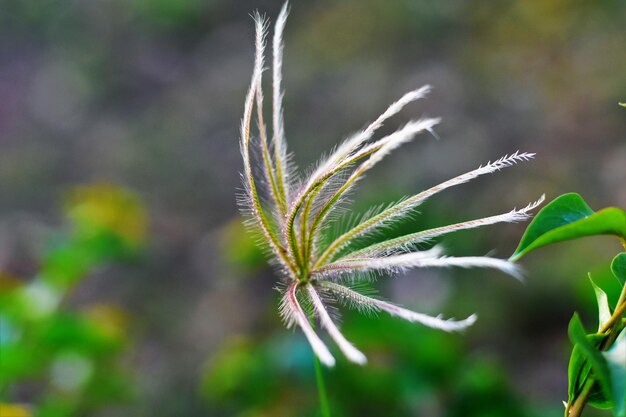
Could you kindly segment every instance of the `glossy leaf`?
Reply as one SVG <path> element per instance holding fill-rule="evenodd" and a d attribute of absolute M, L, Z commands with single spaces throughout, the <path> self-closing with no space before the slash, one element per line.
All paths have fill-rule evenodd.
<path fill-rule="evenodd" d="M 568 369 L 568 400 L 571 402 L 579 395 L 587 379 L 591 368 L 589 362 L 588 362 L 578 346 L 574 346 L 570 359 Z M 585 337 L 593 347 L 598 348 L 607 335 L 590 334 Z M 594 388 L 598 388 L 597 383 Z M 598 395 L 595 396 L 597 399 Z"/>
<path fill-rule="evenodd" d="M 606 360 L 610 377 L 612 384 L 613 391 L 612 393 L 615 405 L 614 414 L 618 417 L 626 417 L 626 329 L 623 329 L 613 345 L 607 352 L 601 352 Z"/>
<path fill-rule="evenodd" d="M 594 282 L 591 277 L 591 274 L 589 274 L 589 279 L 594 290 L 596 296 L 596 300 L 598 305 L 598 332 L 602 328 L 605 323 L 609 321 L 612 315 L 609 306 L 608 297 L 606 293 L 598 286 Z"/>
<path fill-rule="evenodd" d="M 626 253 L 619 253 L 613 260 L 611 264 L 611 270 L 614 276 L 619 280 L 622 285 L 626 285 Z"/>
<path fill-rule="evenodd" d="M 595 212 L 587 205 L 580 195 L 572 192 L 558 197 L 540 211 L 528 227 L 517 249 L 510 259 L 514 261 L 520 258 L 527 253 L 535 249 L 554 243 L 586 236 L 601 235 L 605 234 L 617 236 L 626 241 L 626 211 L 616 207 L 611 207 Z"/>
<path fill-rule="evenodd" d="M 599 408 L 608 408 L 613 406 L 612 396 L 613 390 L 606 359 L 593 343 L 588 338 L 584 328 L 577 313 L 575 313 L 569 324 L 568 332 L 571 341 L 579 351 L 581 356 L 584 357 L 591 367 L 591 371 L 588 377 L 593 377 L 597 382 L 601 391 L 601 397 L 594 395 L 589 397 L 589 403 Z"/>

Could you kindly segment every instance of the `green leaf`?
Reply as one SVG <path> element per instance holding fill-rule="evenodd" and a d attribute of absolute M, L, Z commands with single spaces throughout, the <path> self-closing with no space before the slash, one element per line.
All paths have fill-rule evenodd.
<path fill-rule="evenodd" d="M 581 352 L 581 350 L 578 346 L 574 346 L 570 359 L 568 369 L 568 399 L 570 403 L 579 395 L 588 377 L 591 367 L 589 363 Z M 598 348 L 606 337 L 606 335 L 594 334 L 586 335 L 588 341 L 596 348 Z"/>
<path fill-rule="evenodd" d="M 626 107 L 626 103 L 621 103 L 620 101 L 619 105 L 623 107 Z"/>
<path fill-rule="evenodd" d="M 619 253 L 613 260 L 611 264 L 611 270 L 614 276 L 619 280 L 622 285 L 626 285 L 626 253 Z"/>
<path fill-rule="evenodd" d="M 602 328 L 605 323 L 609 321 L 612 315 L 609 306 L 607 294 L 598 286 L 594 282 L 591 277 L 591 274 L 588 274 L 590 281 L 595 293 L 598 306 L 598 331 Z"/>
<path fill-rule="evenodd" d="M 593 402 L 591 396 L 589 403 L 599 408 L 611 407 L 613 403 L 613 393 L 611 380 L 606 359 L 593 343 L 588 338 L 584 328 L 577 313 L 575 313 L 570 322 L 568 330 L 569 336 L 576 349 L 580 349 L 580 355 L 586 359 L 591 367 L 591 372 L 588 376 L 595 379 L 599 385 L 602 396 L 607 401 L 601 401 L 600 398 L 594 395 Z"/>
<path fill-rule="evenodd" d="M 602 353 L 608 365 L 608 369 L 612 384 L 613 392 L 612 392 L 615 405 L 614 412 L 615 416 L 620 417 L 626 417 L 626 329 L 623 329 L 611 348 L 607 351 Z"/>
<path fill-rule="evenodd" d="M 580 195 L 572 192 L 558 197 L 541 210 L 530 224 L 510 260 L 515 261 L 527 253 L 538 248 L 554 243 L 586 236 L 601 235 L 605 234 L 618 236 L 626 243 L 626 211 L 616 207 L 611 207 L 595 212 L 587 205 Z"/>

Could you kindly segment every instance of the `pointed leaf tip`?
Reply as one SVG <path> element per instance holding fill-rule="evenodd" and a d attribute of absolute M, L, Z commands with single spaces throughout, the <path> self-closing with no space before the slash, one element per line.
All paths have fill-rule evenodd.
<path fill-rule="evenodd" d="M 588 206 L 581 196 L 575 193 L 568 193 L 560 196 L 544 207 L 535 217 L 526 230 L 517 249 L 511 257 L 510 261 L 516 261 L 527 253 L 544 246 L 554 243 L 586 236 L 599 235 L 603 234 L 614 235 L 626 240 L 626 211 L 616 207 L 611 207 L 595 212 Z"/>
<path fill-rule="evenodd" d="M 595 293 L 598 306 L 598 331 L 610 320 L 612 315 L 609 306 L 608 297 L 606 293 L 603 289 L 596 285 L 589 273 L 588 276 Z"/>
<path fill-rule="evenodd" d="M 618 280 L 622 285 L 626 285 L 626 252 L 617 255 L 612 261 L 611 266 L 611 270 L 613 274 Z"/>

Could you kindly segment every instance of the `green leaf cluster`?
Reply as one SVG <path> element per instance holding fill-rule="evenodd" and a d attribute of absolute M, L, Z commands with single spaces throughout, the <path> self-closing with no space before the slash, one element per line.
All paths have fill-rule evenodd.
<path fill-rule="evenodd" d="M 586 403 L 597 408 L 610 408 L 617 417 L 626 417 L 626 333 L 624 319 L 626 308 L 626 252 L 617 254 L 612 262 L 610 269 L 622 288 L 618 302 L 611 308 L 607 294 L 591 280 L 598 306 L 598 332 L 587 332 L 577 313 L 570 321 L 568 332 L 573 348 L 568 371 L 568 402 L 566 406 L 565 416 L 580 416 Z M 511 259 L 516 260 L 534 250 L 557 242 L 595 235 L 612 235 L 618 237 L 626 249 L 626 212 L 620 208 L 612 207 L 595 212 L 586 203 L 579 194 L 569 193 L 557 198 L 542 209 L 528 227 Z"/>

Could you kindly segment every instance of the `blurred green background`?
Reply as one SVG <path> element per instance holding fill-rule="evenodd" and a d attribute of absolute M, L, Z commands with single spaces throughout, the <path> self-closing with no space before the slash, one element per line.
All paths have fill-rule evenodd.
<path fill-rule="evenodd" d="M 281 1 L 171 0 L 0 0 L 0 404 L 0 416 L 182 416 L 315 416 L 319 414 L 311 351 L 301 333 L 285 330 L 278 317 L 275 275 L 243 232 L 234 197 L 239 184 L 238 128 L 253 60 L 253 9 L 276 17 Z M 418 191 L 518 149 L 538 153 L 536 160 L 446 192 L 425 204 L 411 231 L 504 212 L 547 194 L 548 200 L 568 191 L 580 192 L 595 210 L 610 205 L 626 206 L 626 111 L 616 103 L 626 100 L 626 2 L 554 0 L 500 1 L 344 0 L 340 1 L 294 1 L 287 25 L 284 70 L 286 133 L 297 163 L 305 169 L 336 143 L 371 120 L 405 92 L 428 83 L 435 91 L 388 123 L 387 131 L 423 114 L 442 117 L 437 140 L 423 136 L 390 157 L 365 180 L 354 197 L 356 211 Z M 570 347 L 565 329 L 573 311 L 578 309 L 591 328 L 595 325 L 594 300 L 586 272 L 616 297 L 608 265 L 620 246 L 609 238 L 591 238 L 542 250 L 523 261 L 528 276 L 524 286 L 495 272 L 420 270 L 378 281 L 380 294 L 417 311 L 461 317 L 477 311 L 480 321 L 463 335 L 450 335 L 385 317 L 365 317 L 345 312 L 342 329 L 371 361 L 363 369 L 343 362 L 325 373 L 333 416 L 561 416 Z M 450 254 L 510 256 L 525 225 L 506 225 L 456 234 L 443 240 Z"/>

